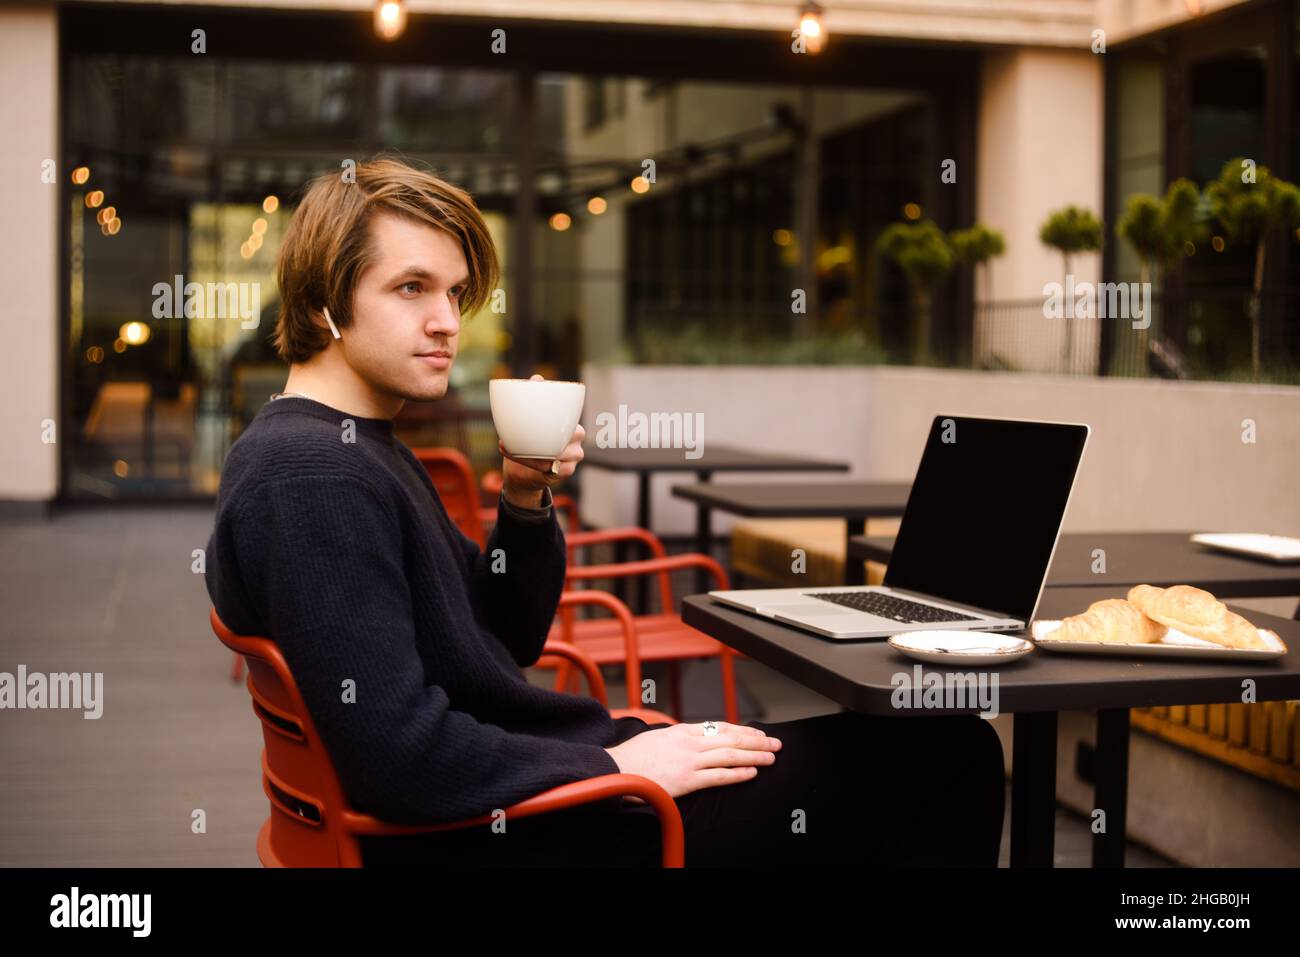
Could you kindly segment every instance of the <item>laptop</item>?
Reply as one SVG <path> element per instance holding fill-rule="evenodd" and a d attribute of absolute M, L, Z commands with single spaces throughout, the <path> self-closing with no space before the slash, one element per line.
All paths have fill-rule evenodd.
<path fill-rule="evenodd" d="M 1017 631 L 1028 627 L 1041 595 L 1090 430 L 1084 424 L 936 415 L 911 489 L 882 585 L 709 591 L 710 596 L 725 604 L 835 640 L 881 639 L 904 632 L 933 629 L 950 630 Z"/>

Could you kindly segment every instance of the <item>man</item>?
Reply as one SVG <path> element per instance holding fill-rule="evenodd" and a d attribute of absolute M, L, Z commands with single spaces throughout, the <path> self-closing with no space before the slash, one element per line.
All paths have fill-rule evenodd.
<path fill-rule="evenodd" d="M 751 787 L 776 769 L 781 742 L 761 724 L 649 726 L 634 718 L 615 720 L 592 698 L 551 692 L 528 683 L 521 670 L 539 659 L 565 578 L 565 550 L 550 493 L 582 460 L 582 426 L 555 462 L 505 459 L 498 519 L 484 553 L 448 519 L 422 467 L 393 433 L 392 419 L 407 402 L 442 398 L 458 346 L 462 310 L 472 313 L 488 299 L 498 279 L 498 263 L 487 227 L 468 194 L 428 173 L 387 157 L 358 165 L 353 183 L 329 173 L 311 182 L 283 242 L 278 269 L 281 304 L 274 344 L 291 368 L 285 389 L 264 407 L 230 451 L 222 476 L 206 578 L 217 614 L 237 633 L 268 635 L 282 651 L 354 806 L 393 822 L 440 822 L 479 816 L 561 784 L 620 771 L 648 776 L 677 798 L 686 821 L 688 862 L 801 861 L 821 860 L 844 839 L 829 828 L 836 801 L 853 800 L 843 813 L 871 812 L 864 775 L 884 749 L 879 728 L 852 714 L 777 725 L 798 738 L 799 752 L 765 790 Z M 369 840 L 366 863 L 653 863 L 656 822 L 648 807 L 614 802 L 508 823 L 504 835 L 482 828 L 422 838 Z M 971 753 L 979 755 L 982 801 L 965 813 L 979 818 L 980 862 L 995 853 L 1001 820 L 1001 761 L 992 762 L 993 732 L 973 718 L 957 727 L 929 722 L 960 759 L 945 772 L 971 773 Z M 789 842 L 791 808 L 815 805 L 819 837 Z M 891 742 L 931 754 L 938 741 L 899 732 Z M 501 548 L 506 571 L 495 574 L 487 557 Z"/>

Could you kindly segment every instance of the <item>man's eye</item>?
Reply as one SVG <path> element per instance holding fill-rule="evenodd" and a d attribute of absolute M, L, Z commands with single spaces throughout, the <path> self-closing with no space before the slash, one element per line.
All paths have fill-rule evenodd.
<path fill-rule="evenodd" d="M 418 294 L 421 288 L 420 282 L 412 281 L 403 284 L 401 288 L 405 291 L 409 290 L 413 294 Z"/>
<path fill-rule="evenodd" d="M 449 290 L 449 294 L 456 298 L 458 298 L 465 293 L 465 285 L 461 284 L 453 287 Z"/>

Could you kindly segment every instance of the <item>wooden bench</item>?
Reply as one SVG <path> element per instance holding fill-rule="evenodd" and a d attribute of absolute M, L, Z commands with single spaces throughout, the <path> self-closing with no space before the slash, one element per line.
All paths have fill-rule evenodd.
<path fill-rule="evenodd" d="M 731 561 L 733 573 L 743 582 L 755 582 L 774 587 L 831 586 L 843 584 L 845 561 L 845 521 L 838 519 L 749 519 L 736 522 L 731 533 Z M 889 535 L 897 532 L 899 518 L 867 519 L 865 531 L 867 535 Z M 885 565 L 875 562 L 865 562 L 867 584 L 882 583 Z M 796 571 L 796 549 L 803 549 L 806 564 L 803 572 Z"/>

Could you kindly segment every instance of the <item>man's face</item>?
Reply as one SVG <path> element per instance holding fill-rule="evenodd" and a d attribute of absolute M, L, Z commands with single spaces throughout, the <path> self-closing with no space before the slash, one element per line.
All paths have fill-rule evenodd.
<path fill-rule="evenodd" d="M 419 402 L 441 398 L 447 391 L 450 371 L 458 346 L 460 322 L 459 297 L 465 291 L 468 278 L 467 265 L 458 240 L 448 233 L 392 214 L 377 214 L 370 222 L 371 263 L 360 275 L 355 291 L 351 326 L 342 331 L 341 345 L 348 365 L 372 388 L 381 393 Z"/>

